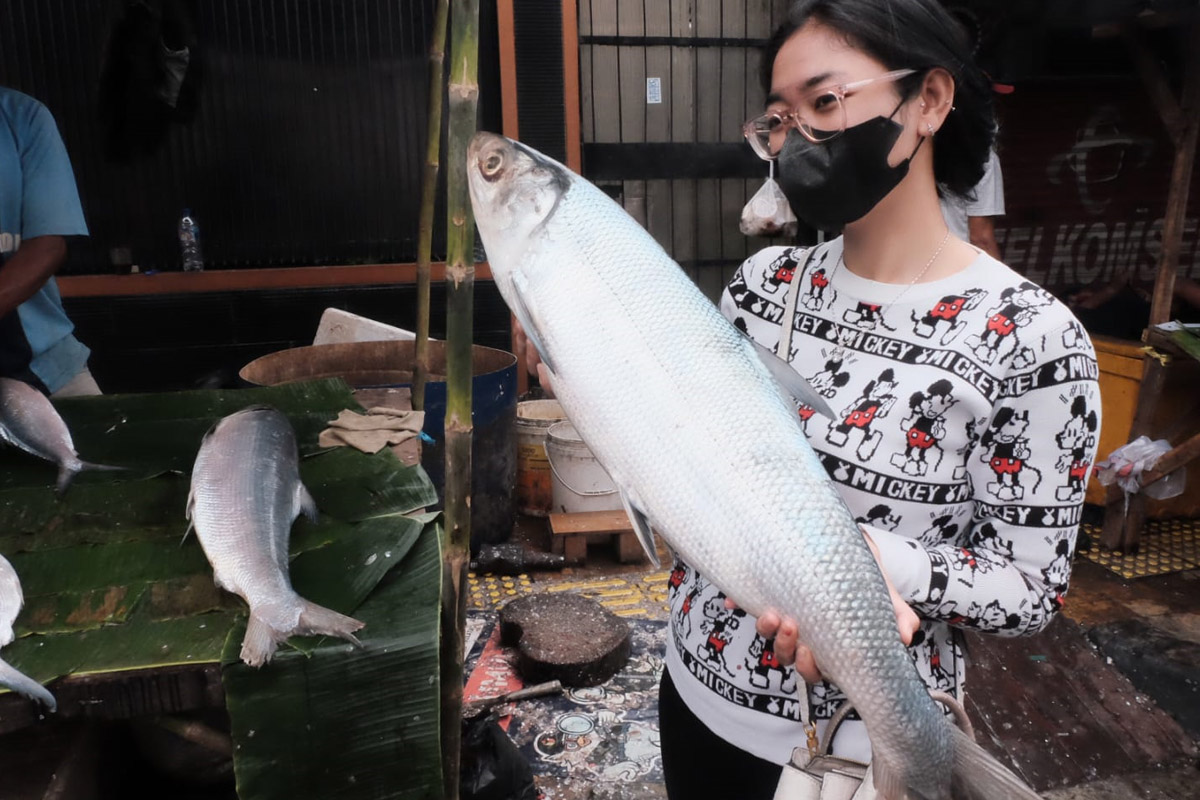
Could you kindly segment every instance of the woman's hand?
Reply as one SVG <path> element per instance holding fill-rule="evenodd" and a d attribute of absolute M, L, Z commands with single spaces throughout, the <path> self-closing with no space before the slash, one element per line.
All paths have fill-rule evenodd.
<path fill-rule="evenodd" d="M 798 640 L 798 626 L 792 618 L 782 618 L 775 612 L 769 611 L 757 618 L 756 631 L 766 639 L 774 638 L 774 652 L 778 660 L 785 666 L 793 664 L 806 683 L 812 684 L 821 681 L 823 677 L 809 648 Z M 919 617 L 898 593 L 880 564 L 894 608 L 900 636 L 905 645 L 910 645 L 919 626 Z M 871 538 L 864 532 L 864 537 L 878 563 L 880 553 Z"/>
<path fill-rule="evenodd" d="M 514 354 L 523 359 L 529 374 L 537 377 L 542 388 L 548 397 L 555 397 L 548 370 L 541 361 L 539 353 L 533 343 L 526 335 L 519 321 L 514 318 L 512 327 L 513 347 Z"/>

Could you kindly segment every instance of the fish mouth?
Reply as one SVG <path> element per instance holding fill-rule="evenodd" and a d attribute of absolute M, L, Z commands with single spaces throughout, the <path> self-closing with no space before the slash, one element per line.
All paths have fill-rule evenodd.
<path fill-rule="evenodd" d="M 503 176 L 511 159 L 511 144 L 507 138 L 488 132 L 478 132 L 472 138 L 468 148 L 468 160 L 473 163 L 478 174 L 482 179 L 488 182 L 495 182 Z"/>

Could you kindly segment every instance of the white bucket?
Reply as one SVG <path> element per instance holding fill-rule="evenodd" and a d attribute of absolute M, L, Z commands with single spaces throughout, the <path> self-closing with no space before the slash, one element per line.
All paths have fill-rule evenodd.
<path fill-rule="evenodd" d="M 616 486 L 569 421 L 562 421 L 551 425 L 547 431 L 546 450 L 552 474 L 552 511 L 566 513 L 619 510 L 623 507 Z"/>
<path fill-rule="evenodd" d="M 557 400 L 531 400 L 518 403 L 516 419 L 514 425 L 517 447 L 517 505 L 520 513 L 544 518 L 552 507 L 552 483 L 551 470 L 546 451 L 547 432 L 551 425 L 566 418 L 565 412 Z"/>

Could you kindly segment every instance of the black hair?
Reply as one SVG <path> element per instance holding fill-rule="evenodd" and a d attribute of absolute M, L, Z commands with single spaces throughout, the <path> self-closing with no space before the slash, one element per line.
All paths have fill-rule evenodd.
<path fill-rule="evenodd" d="M 936 182 L 951 193 L 968 197 L 983 175 L 995 137 L 996 128 L 990 82 L 974 62 L 966 31 L 934 0 L 798 0 L 791 4 L 784 22 L 774 31 L 764 50 L 759 74 L 765 91 L 770 92 L 775 57 L 788 38 L 811 20 L 841 33 L 852 44 L 879 61 L 889 70 L 915 68 L 918 72 L 896 83 L 902 98 L 906 100 L 918 91 L 929 68 L 942 67 L 953 77 L 955 85 L 954 106 L 936 136 L 933 165 Z"/>

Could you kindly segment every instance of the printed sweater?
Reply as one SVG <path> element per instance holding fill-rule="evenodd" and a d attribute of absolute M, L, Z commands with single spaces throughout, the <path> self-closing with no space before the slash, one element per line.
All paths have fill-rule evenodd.
<path fill-rule="evenodd" d="M 830 420 L 801 404 L 797 419 L 857 521 L 869 529 L 889 578 L 923 620 L 909 652 L 929 688 L 962 695 L 965 663 L 960 627 L 1009 636 L 1039 632 L 1060 608 L 1066 591 L 1088 474 L 1094 460 L 1100 421 L 1098 370 L 1090 339 L 1070 311 L 1050 294 L 984 253 L 957 275 L 907 288 L 860 278 L 841 265 L 841 238 L 813 248 L 769 248 L 747 259 L 726 289 L 719 307 L 734 324 L 767 348 L 778 348 L 789 284 L 799 281 L 789 361 L 825 399 L 837 417 Z M 669 581 L 670 633 L 665 663 L 684 701 L 710 729 L 746 751 L 781 764 L 804 742 L 799 675 L 779 663 L 745 611 L 725 609 L 723 593 L 678 559 Z M 824 683 L 806 687 L 814 721 L 820 730 L 845 697 L 835 686 Z M 834 752 L 868 761 L 870 748 L 861 722 L 847 722 L 834 740 Z M 789 475 L 779 475 L 778 491 L 789 491 Z"/>

